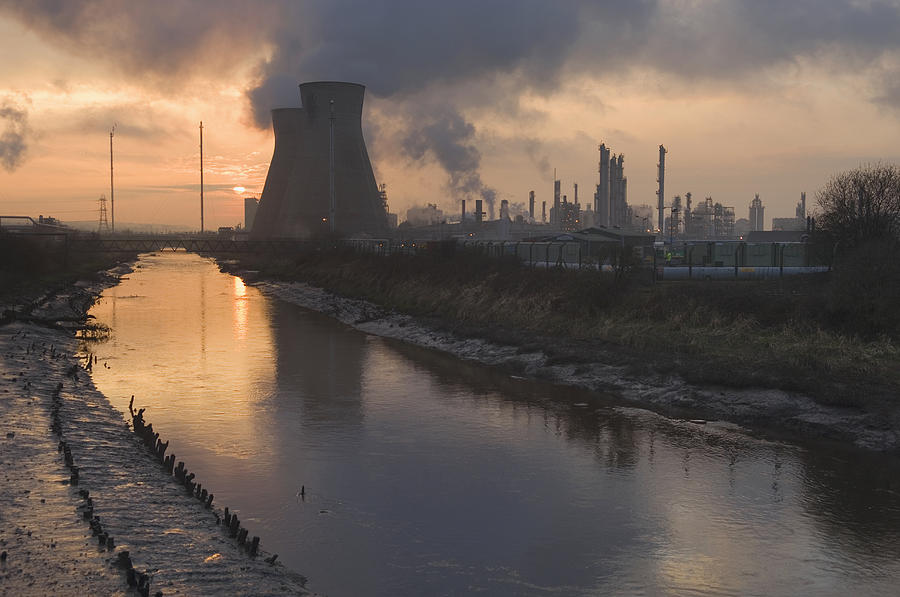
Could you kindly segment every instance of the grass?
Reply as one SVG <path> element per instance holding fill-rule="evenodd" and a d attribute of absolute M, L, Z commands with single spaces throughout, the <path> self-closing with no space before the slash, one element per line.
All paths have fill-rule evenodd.
<path fill-rule="evenodd" d="M 463 252 L 451 259 L 428 256 L 375 256 L 349 253 L 313 254 L 275 261 L 245 258 L 243 266 L 274 278 L 305 281 L 344 295 L 367 300 L 404 313 L 433 318 L 457 330 L 517 344 L 555 346 L 554 362 L 582 362 L 587 351 L 600 359 L 682 376 L 692 382 L 730 386 L 776 388 L 803 392 L 826 404 L 893 410 L 900 383 L 900 330 L 875 326 L 874 333 L 857 333 L 845 320 L 835 316 L 833 281 L 826 275 L 760 282 L 685 282 L 658 284 L 588 272 L 526 268 L 513 261 L 489 259 Z"/>
<path fill-rule="evenodd" d="M 121 262 L 133 259 L 135 255 L 116 253 L 105 254 L 101 253 L 80 254 L 66 259 L 58 247 L 41 239 L 5 235 L 0 237 L 0 253 L 4 256 L 0 264 L 0 305 L 7 307 L 14 305 L 28 305 L 46 294 L 62 290 L 79 280 L 96 280 L 100 272 L 110 268 Z"/>

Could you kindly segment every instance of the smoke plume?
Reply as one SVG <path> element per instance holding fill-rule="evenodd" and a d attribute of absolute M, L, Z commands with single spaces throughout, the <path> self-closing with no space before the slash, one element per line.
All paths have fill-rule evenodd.
<path fill-rule="evenodd" d="M 448 174 L 447 186 L 454 198 L 461 199 L 480 197 L 484 199 L 490 220 L 494 218 L 495 191 L 483 183 L 480 173 L 481 154 L 473 143 L 475 128 L 454 109 L 445 107 L 440 114 L 423 115 L 424 123 L 410 129 L 404 139 L 402 145 L 404 153 L 414 160 L 423 162 L 433 158 Z"/>
<path fill-rule="evenodd" d="M 14 102 L 12 98 L 4 98 L 0 103 L 0 121 L 2 128 L 2 134 L 0 134 L 0 163 L 7 172 L 12 172 L 20 166 L 27 152 L 27 146 L 26 137 L 29 131 L 27 110 Z"/>

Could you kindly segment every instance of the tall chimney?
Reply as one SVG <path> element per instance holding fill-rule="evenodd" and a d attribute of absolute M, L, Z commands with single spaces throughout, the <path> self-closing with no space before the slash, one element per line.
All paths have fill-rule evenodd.
<path fill-rule="evenodd" d="M 554 170 L 554 183 L 553 206 L 551 210 L 551 225 L 558 223 L 559 217 L 559 210 L 561 190 L 560 181 L 556 177 L 556 170 Z"/>
<path fill-rule="evenodd" d="M 475 210 L 476 208 L 475 215 L 476 223 L 480 225 L 483 220 L 484 213 L 482 210 L 483 204 L 481 199 L 476 199 L 475 204 Z"/>
<path fill-rule="evenodd" d="M 546 223 L 547 218 L 546 217 L 546 201 L 542 201 L 542 223 Z"/>
<path fill-rule="evenodd" d="M 461 203 L 461 218 L 460 222 L 463 227 L 465 226 L 466 210 L 466 200 L 462 198 Z"/>
<path fill-rule="evenodd" d="M 610 179 L 610 151 L 603 143 L 599 147 L 600 154 L 599 171 L 599 181 L 595 198 L 595 203 L 594 210 L 598 225 L 603 226 L 609 226 L 610 222 L 610 194 L 611 190 Z"/>
<path fill-rule="evenodd" d="M 535 194 L 533 190 L 529 192 L 529 214 L 532 220 L 534 220 L 535 210 Z"/>
<path fill-rule="evenodd" d="M 664 208 L 665 194 L 664 190 L 665 178 L 665 160 L 666 150 L 664 146 L 660 144 L 659 149 L 658 178 L 658 189 L 657 193 L 658 197 L 658 210 L 659 214 L 658 219 L 658 226 L 661 233 L 662 233 L 664 224 Z"/>

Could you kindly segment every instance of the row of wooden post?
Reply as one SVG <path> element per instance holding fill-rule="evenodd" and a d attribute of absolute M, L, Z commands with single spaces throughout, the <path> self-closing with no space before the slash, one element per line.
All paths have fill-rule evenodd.
<path fill-rule="evenodd" d="M 176 462 L 175 454 L 165 454 L 169 445 L 169 441 L 163 442 L 158 433 L 153 430 L 152 423 L 145 422 L 143 414 L 146 409 L 142 408 L 135 412 L 133 408 L 134 396 L 132 396 L 129 405 L 129 411 L 131 415 L 133 431 L 151 451 L 167 472 L 192 495 L 202 503 L 207 509 L 211 509 L 214 495 L 196 481 L 194 473 L 189 473 L 183 461 Z M 248 551 L 250 557 L 255 557 L 259 551 L 259 537 L 255 536 L 248 542 L 248 530 L 240 526 L 239 518 L 226 507 L 224 511 L 224 527 L 229 536 L 236 539 L 238 545 Z M 266 559 L 273 564 L 276 556 Z M 218 525 L 220 521 L 217 513 L 216 517 Z"/>
<path fill-rule="evenodd" d="M 58 452 L 62 454 L 66 465 L 71 472 L 70 481 L 71 485 L 77 486 L 80 480 L 79 469 L 75 462 L 71 448 L 63 438 L 60 414 L 63 384 L 59 382 L 51 397 L 51 429 L 58 439 Z M 84 520 L 89 524 L 93 536 L 97 538 L 99 547 L 111 552 L 115 547 L 115 540 L 103 527 L 99 516 L 95 515 L 93 499 L 88 489 L 81 488 L 78 493 L 82 503 L 77 508 Z M 150 578 L 149 574 L 136 571 L 133 566 L 128 551 L 121 551 L 118 556 L 120 563 L 127 560 L 128 565 L 125 569 L 127 584 L 137 589 L 139 595 L 149 597 L 150 585 Z M 159 591 L 154 596 L 161 597 L 163 592 Z"/>

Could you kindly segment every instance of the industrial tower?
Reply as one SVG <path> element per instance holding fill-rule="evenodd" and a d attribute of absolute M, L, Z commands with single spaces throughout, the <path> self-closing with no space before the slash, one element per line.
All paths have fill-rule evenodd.
<path fill-rule="evenodd" d="M 327 81 L 300 84 L 301 107 L 274 109 L 272 114 L 275 137 L 275 148 L 251 235 L 255 238 L 308 238 L 323 235 L 385 234 L 387 227 L 387 216 L 363 139 L 361 121 L 365 87 L 359 84 Z"/>
<path fill-rule="evenodd" d="M 665 182 L 665 156 L 667 151 L 662 144 L 659 147 L 658 178 L 658 189 L 657 193 L 658 199 L 658 228 L 661 234 L 664 229 L 664 212 L 665 194 L 664 190 Z"/>
<path fill-rule="evenodd" d="M 109 223 L 107 217 L 106 197 L 102 193 L 98 200 L 99 204 L 99 218 L 98 233 L 101 234 L 110 232 Z"/>

